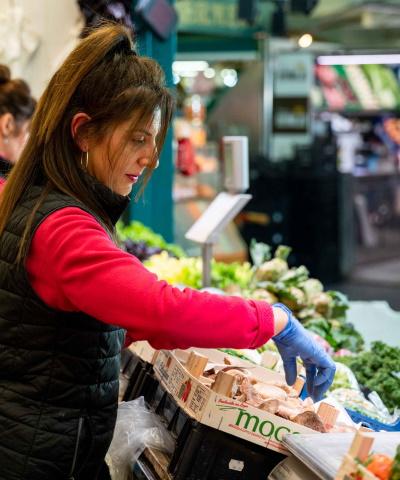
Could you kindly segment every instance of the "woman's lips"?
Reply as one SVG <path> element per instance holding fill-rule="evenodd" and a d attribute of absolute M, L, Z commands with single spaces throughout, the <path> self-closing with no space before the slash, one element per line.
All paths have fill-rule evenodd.
<path fill-rule="evenodd" d="M 136 175 L 126 174 L 126 175 L 132 183 L 136 183 L 139 177 Z"/>

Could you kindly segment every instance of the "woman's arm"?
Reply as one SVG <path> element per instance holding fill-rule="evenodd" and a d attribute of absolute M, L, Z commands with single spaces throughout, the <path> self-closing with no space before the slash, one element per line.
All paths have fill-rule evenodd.
<path fill-rule="evenodd" d="M 57 211 L 45 219 L 34 234 L 27 261 L 27 268 L 33 289 L 44 302 L 53 308 L 69 311 L 81 311 L 106 323 L 118 325 L 126 329 L 131 338 L 137 340 L 148 340 L 155 348 L 220 347 L 255 348 L 262 345 L 285 326 L 287 319 L 281 312 L 277 312 L 276 329 L 274 325 L 274 312 L 271 306 L 263 302 L 203 293 L 190 289 L 181 291 L 158 279 L 143 266 L 139 260 L 116 247 L 99 223 L 92 216 L 78 208 L 69 207 Z"/>

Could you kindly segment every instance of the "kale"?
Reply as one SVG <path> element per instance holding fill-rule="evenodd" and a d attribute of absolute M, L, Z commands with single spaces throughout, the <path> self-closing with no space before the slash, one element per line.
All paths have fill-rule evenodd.
<path fill-rule="evenodd" d="M 385 404 L 392 413 L 395 408 L 400 408 L 400 380 L 399 376 L 400 368 L 400 348 L 391 346 L 379 341 L 373 343 L 370 351 L 363 352 L 354 357 L 338 358 L 337 361 L 341 361 L 351 368 L 360 384 L 379 394 Z"/>

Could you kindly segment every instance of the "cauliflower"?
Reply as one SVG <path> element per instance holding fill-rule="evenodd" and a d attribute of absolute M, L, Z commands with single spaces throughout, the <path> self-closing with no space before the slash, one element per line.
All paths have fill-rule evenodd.
<path fill-rule="evenodd" d="M 306 295 L 308 302 L 310 302 L 317 296 L 323 292 L 323 287 L 322 283 L 318 280 L 313 278 L 310 278 L 303 283 L 302 288 Z"/>
<path fill-rule="evenodd" d="M 288 265 L 286 261 L 279 258 L 275 258 L 271 260 L 263 263 L 258 269 L 256 275 L 257 280 L 262 281 L 270 281 L 275 282 L 279 280 L 284 274 L 288 272 Z"/>
<path fill-rule="evenodd" d="M 320 293 L 312 299 L 312 303 L 318 313 L 327 318 L 329 318 L 331 313 L 333 302 L 332 298 L 327 294 L 323 292 L 321 293 Z"/>
<path fill-rule="evenodd" d="M 262 289 L 257 289 L 251 294 L 250 298 L 254 299 L 255 300 L 262 300 L 268 302 L 269 304 L 273 304 L 278 302 L 278 298 L 272 293 L 266 290 Z"/>
<path fill-rule="evenodd" d="M 280 299 L 288 308 L 294 311 L 298 311 L 304 307 L 306 303 L 306 298 L 304 292 L 300 289 L 296 287 L 290 287 L 290 288 L 281 293 Z"/>

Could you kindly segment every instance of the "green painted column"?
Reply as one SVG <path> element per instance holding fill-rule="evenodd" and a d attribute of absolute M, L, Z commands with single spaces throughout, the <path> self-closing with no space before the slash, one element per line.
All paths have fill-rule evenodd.
<path fill-rule="evenodd" d="M 168 241 L 173 241 L 173 231 L 174 227 L 172 191 L 174 170 L 172 146 L 172 130 L 170 127 L 160 159 L 160 167 L 155 171 L 142 196 L 138 201 L 132 201 L 130 207 L 128 214 L 129 220 L 136 220 L 140 221 L 162 235 Z M 141 28 L 136 38 L 139 54 L 151 57 L 160 63 L 164 70 L 168 87 L 173 89 L 172 68 L 172 63 L 175 57 L 177 40 L 175 31 L 165 42 L 158 37 L 148 28 Z M 138 1 L 138 0 L 133 0 L 132 5 L 132 13 Z M 171 4 L 175 0 L 169 0 Z"/>

